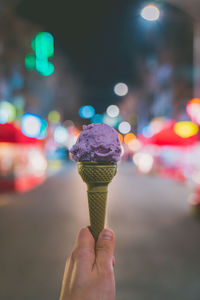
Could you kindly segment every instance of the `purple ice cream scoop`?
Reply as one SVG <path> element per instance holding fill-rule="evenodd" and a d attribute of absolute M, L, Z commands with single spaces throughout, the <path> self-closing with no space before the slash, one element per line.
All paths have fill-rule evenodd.
<path fill-rule="evenodd" d="M 116 162 L 120 160 L 121 150 L 120 140 L 119 139 L 118 134 L 111 126 L 104 124 L 101 123 L 97 124 L 91 124 L 87 126 L 83 126 L 83 131 L 81 132 L 77 141 L 70 151 L 74 160 L 77 161 L 84 161 L 103 162 L 107 162 L 111 163 Z"/>

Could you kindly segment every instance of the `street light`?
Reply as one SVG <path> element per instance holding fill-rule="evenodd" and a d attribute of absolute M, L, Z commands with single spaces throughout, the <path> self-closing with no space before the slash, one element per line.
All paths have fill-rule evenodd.
<path fill-rule="evenodd" d="M 144 6 L 140 13 L 142 17 L 146 20 L 151 21 L 157 21 L 160 17 L 160 9 L 154 4 L 149 4 L 145 6 Z"/>

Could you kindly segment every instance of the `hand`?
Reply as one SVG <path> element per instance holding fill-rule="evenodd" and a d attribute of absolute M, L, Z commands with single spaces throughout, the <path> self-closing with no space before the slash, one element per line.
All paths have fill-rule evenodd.
<path fill-rule="evenodd" d="M 83 228 L 80 232 L 77 238 L 74 249 L 66 264 L 61 293 L 60 300 L 115 300 L 115 283 L 113 267 L 114 260 L 113 256 L 114 248 L 114 235 L 112 231 L 108 229 L 104 229 L 101 233 L 95 247 L 95 242 L 88 228 Z"/>

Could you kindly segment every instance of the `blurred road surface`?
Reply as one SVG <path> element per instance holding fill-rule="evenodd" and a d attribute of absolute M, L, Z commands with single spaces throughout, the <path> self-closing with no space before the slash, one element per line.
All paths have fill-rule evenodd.
<path fill-rule="evenodd" d="M 116 251 L 116 264 L 117 300 L 200 300 L 200 224 L 189 215 L 188 206 L 186 200 L 189 194 L 189 189 L 173 181 L 150 176 L 144 177 L 137 175 L 131 164 L 122 164 L 119 168 L 118 174 L 110 185 L 109 200 L 109 226 L 115 231 L 117 240 Z M 86 187 L 78 175 L 74 166 L 70 164 L 62 172 L 49 178 L 44 185 L 32 191 L 22 195 L 8 194 L 0 195 L 0 300 L 54 300 L 59 299 L 60 287 L 66 258 L 70 253 L 76 234 L 80 228 L 89 224 L 88 217 L 86 191 Z"/>

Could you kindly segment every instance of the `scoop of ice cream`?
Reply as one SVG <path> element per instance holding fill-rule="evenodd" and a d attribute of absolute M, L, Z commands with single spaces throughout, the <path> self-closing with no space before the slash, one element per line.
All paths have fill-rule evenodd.
<path fill-rule="evenodd" d="M 77 161 L 96 161 L 103 162 L 101 161 L 110 162 L 116 162 L 120 160 L 121 150 L 120 139 L 119 141 L 118 133 L 111 127 L 105 124 L 100 123 L 98 124 L 91 124 L 87 126 L 83 126 L 83 131 L 81 132 L 77 141 L 70 151 L 74 160 Z"/>

